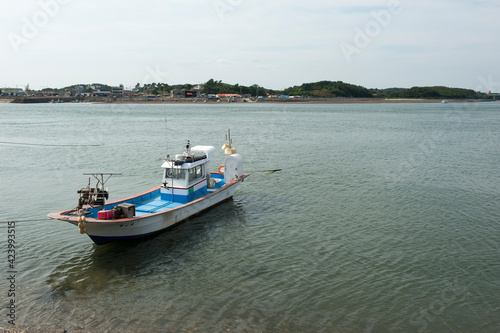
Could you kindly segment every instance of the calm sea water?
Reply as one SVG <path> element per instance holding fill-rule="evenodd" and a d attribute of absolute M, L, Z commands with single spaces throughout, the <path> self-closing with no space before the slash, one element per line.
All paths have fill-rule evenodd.
<path fill-rule="evenodd" d="M 15 224 L 16 246 L 16 322 L 19 328 L 35 332 L 321 332 L 500 332 L 500 103 L 450 104 L 348 105 L 87 105 L 83 104 L 15 105 L 0 104 L 0 220 L 38 220 Z M 143 240 L 97 246 L 74 226 L 63 222 L 44 220 L 47 213 L 76 206 L 77 190 L 89 181 L 84 172 L 122 172 L 107 183 L 113 200 L 157 186 L 161 181 L 160 165 L 166 153 L 179 153 L 188 139 L 194 144 L 222 146 L 228 128 L 251 176 L 238 189 L 233 200 L 220 205 L 167 232 Z M 8 297 L 7 224 L 1 223 L 1 287 L 2 312 L 0 327 L 9 328 L 6 305 L 14 297 Z M 264 171 L 270 169 L 283 169 L 272 174 Z M 224 158 L 221 149 L 215 159 Z"/>

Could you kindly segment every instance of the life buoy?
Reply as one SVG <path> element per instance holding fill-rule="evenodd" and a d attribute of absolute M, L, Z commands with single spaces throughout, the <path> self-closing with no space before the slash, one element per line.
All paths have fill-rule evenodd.
<path fill-rule="evenodd" d="M 218 173 L 224 174 L 224 165 L 220 165 L 218 169 Z"/>

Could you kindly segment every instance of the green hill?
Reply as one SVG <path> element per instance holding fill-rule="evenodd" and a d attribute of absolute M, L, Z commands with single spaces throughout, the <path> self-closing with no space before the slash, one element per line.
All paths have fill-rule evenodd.
<path fill-rule="evenodd" d="M 284 94 L 297 96 L 310 97 L 373 97 L 372 93 L 364 87 L 356 85 L 345 83 L 341 81 L 318 81 L 320 82 L 309 83 L 305 83 L 299 86 L 290 87 L 284 90 Z"/>
<path fill-rule="evenodd" d="M 394 92 L 388 95 L 392 98 L 408 98 L 431 99 L 472 99 L 485 98 L 487 97 L 483 94 L 470 89 L 457 88 L 453 88 L 441 86 L 433 86 L 429 87 L 414 87 L 401 91 Z"/>
<path fill-rule="evenodd" d="M 399 88 L 393 87 L 395 88 L 390 88 L 380 89 L 376 88 L 370 89 L 370 92 L 375 96 L 373 97 L 386 98 L 390 97 L 393 95 L 402 91 L 407 90 L 407 88 Z"/>

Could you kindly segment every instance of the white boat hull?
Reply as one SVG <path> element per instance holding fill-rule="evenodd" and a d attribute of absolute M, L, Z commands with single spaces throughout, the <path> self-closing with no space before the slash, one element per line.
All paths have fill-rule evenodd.
<path fill-rule="evenodd" d="M 86 219 L 86 232 L 91 239 L 97 244 L 102 244 L 115 241 L 141 237 L 162 231 L 175 225 L 211 207 L 231 198 L 240 182 L 247 176 L 245 175 L 239 179 L 235 180 L 219 189 L 200 198 L 180 206 L 156 213 L 129 218 L 113 220 Z M 62 215 L 67 212 L 52 213 L 48 215 L 49 218 L 66 221 L 78 226 L 78 220 L 76 216 Z"/>

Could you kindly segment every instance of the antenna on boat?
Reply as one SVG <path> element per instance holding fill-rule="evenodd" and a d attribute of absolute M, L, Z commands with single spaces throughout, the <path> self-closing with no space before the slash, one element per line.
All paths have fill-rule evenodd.
<path fill-rule="evenodd" d="M 172 161 L 171 168 L 171 181 L 172 187 L 171 185 L 172 193 L 172 202 L 174 202 L 174 171 L 175 173 L 174 164 Z"/>
<path fill-rule="evenodd" d="M 188 140 L 186 146 L 185 154 L 184 154 L 186 157 L 190 157 L 191 155 L 191 147 L 190 140 Z"/>
<path fill-rule="evenodd" d="M 167 117 L 165 116 L 165 147 L 166 151 L 165 149 L 166 154 L 165 161 L 167 161 L 169 160 L 168 147 L 168 130 Z"/>
<path fill-rule="evenodd" d="M 232 141 L 230 135 L 230 129 L 228 129 L 228 134 L 226 134 L 226 139 L 228 143 L 229 148 L 231 148 Z"/>

